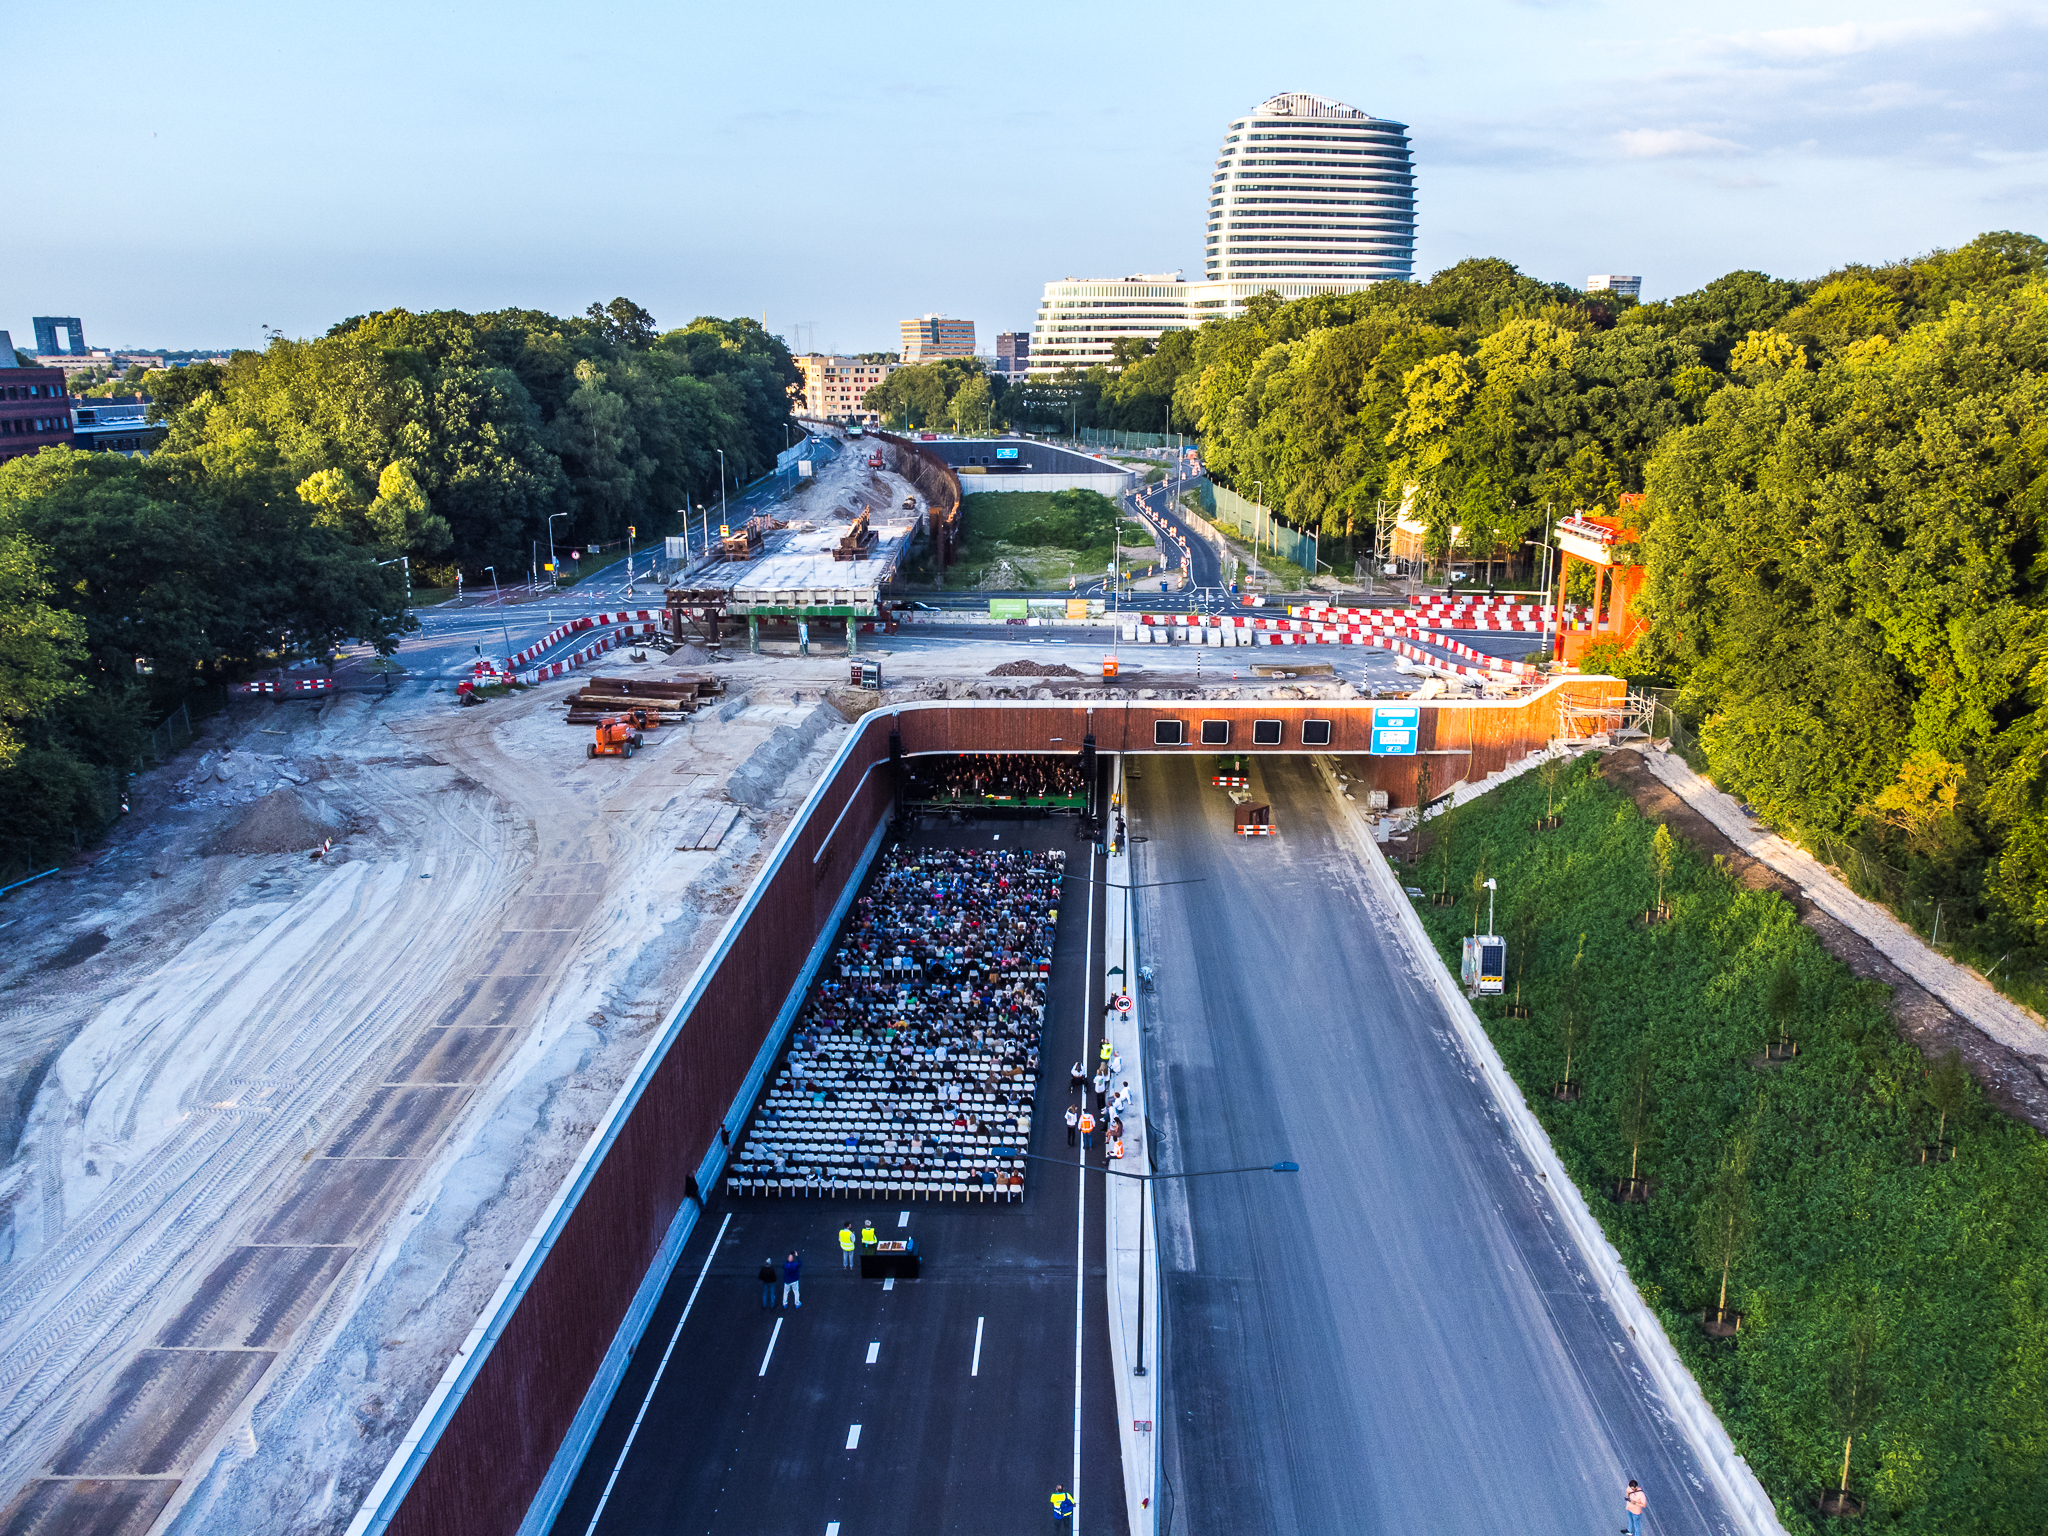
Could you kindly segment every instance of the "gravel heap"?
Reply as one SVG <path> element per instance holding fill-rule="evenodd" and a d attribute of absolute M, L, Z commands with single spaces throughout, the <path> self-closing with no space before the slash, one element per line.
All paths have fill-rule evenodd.
<path fill-rule="evenodd" d="M 315 849 L 327 838 L 338 835 L 342 829 L 325 817 L 330 814 L 298 789 L 288 788 L 275 791 L 250 804 L 238 819 L 221 830 L 201 851 L 208 855 L 266 855 Z"/>
<path fill-rule="evenodd" d="M 1020 659 L 1001 664 L 992 669 L 987 675 L 994 677 L 1016 677 L 1020 676 L 1080 678 L 1085 675 L 1064 664 L 1043 663 L 1027 659 Z"/>

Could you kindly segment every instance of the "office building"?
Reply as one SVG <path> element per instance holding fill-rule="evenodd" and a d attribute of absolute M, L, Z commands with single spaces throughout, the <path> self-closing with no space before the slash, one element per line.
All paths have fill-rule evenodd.
<path fill-rule="evenodd" d="M 1585 285 L 1588 292 L 1611 292 L 1639 299 L 1642 279 L 1639 275 L 1595 274 L 1588 277 Z"/>
<path fill-rule="evenodd" d="M 1271 293 L 1285 301 L 1359 289 L 1384 279 L 1409 279 L 1413 272 L 1415 201 L 1406 127 L 1325 98 L 1294 92 L 1272 98 L 1228 126 L 1210 186 L 1203 281 L 1186 282 L 1178 272 L 1046 283 L 1030 344 L 1028 372 L 1037 377 L 1113 363 L 1112 348 L 1119 339 L 1155 339 L 1166 331 L 1239 316 L 1254 296 Z"/>
<path fill-rule="evenodd" d="M 152 450 L 168 435 L 168 423 L 147 421 L 152 397 L 138 395 L 129 397 L 75 397 L 73 446 L 83 451 L 115 452 L 129 457 Z"/>
<path fill-rule="evenodd" d="M 995 339 L 996 352 L 988 367 L 989 374 L 1010 383 L 1020 382 L 1028 373 L 1031 338 L 1028 332 L 999 333 Z"/>
<path fill-rule="evenodd" d="M 883 357 L 865 357 L 824 354 L 802 354 L 793 358 L 804 379 L 803 413 L 811 418 L 846 423 L 879 424 L 879 413 L 868 410 L 863 402 L 868 391 L 885 380 L 900 364 Z"/>
<path fill-rule="evenodd" d="M 61 317 L 39 316 L 32 318 L 37 354 L 47 356 L 65 355 L 83 358 L 89 354 L 89 349 L 83 336 L 81 322 L 77 317 Z M 64 344 L 60 347 L 58 337 L 60 331 L 64 333 Z"/>
<path fill-rule="evenodd" d="M 72 402 L 62 371 L 48 368 L 0 367 L 0 462 L 55 446 L 71 444 L 73 437 Z M 11 365 L 15 360 L 8 333 L 0 332 L 0 343 L 6 344 L 5 361 Z"/>
<path fill-rule="evenodd" d="M 1406 126 L 1316 95 L 1290 93 L 1273 97 L 1228 126 L 1209 188 L 1204 274 L 1209 281 L 1338 280 L 1357 286 L 1376 280 L 1412 277 L 1415 221 L 1414 186 Z"/>
<path fill-rule="evenodd" d="M 975 328 L 972 320 L 955 320 L 934 313 L 901 322 L 901 361 L 908 364 L 950 357 L 973 357 L 975 353 Z"/>

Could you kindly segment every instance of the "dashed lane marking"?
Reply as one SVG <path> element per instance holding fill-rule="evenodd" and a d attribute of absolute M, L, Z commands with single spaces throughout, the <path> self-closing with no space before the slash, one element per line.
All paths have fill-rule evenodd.
<path fill-rule="evenodd" d="M 871 1341 L 867 1348 L 866 1363 L 871 1365 L 877 1362 L 880 1346 L 878 1341 Z"/>
<path fill-rule="evenodd" d="M 977 1323 L 973 1356 L 970 1372 L 971 1376 L 978 1377 L 979 1358 L 981 1352 L 985 1317 L 977 1317 Z"/>
<path fill-rule="evenodd" d="M 858 1447 L 861 1431 L 861 1426 L 858 1422 L 850 1426 L 845 1446 L 845 1450 L 852 1450 Z"/>
<path fill-rule="evenodd" d="M 907 1209 L 899 1213 L 899 1228 L 903 1228 L 908 1226 L 910 1219 L 910 1213 Z"/>
<path fill-rule="evenodd" d="M 893 1290 L 895 1278 L 892 1276 L 885 1279 L 883 1286 L 885 1292 Z"/>
<path fill-rule="evenodd" d="M 784 1319 L 777 1318 L 757 1375 L 759 1377 L 765 1377 Z"/>

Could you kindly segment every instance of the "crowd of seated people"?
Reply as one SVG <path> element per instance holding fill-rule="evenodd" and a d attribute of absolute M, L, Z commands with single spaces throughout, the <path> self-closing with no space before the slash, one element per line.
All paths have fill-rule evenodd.
<path fill-rule="evenodd" d="M 911 788 L 910 799 L 920 801 L 977 801 L 985 799 L 1037 800 L 1085 797 L 1084 777 L 1077 757 L 1039 754 L 974 754 L 954 757 L 912 759 L 910 765 Z"/>
<path fill-rule="evenodd" d="M 1060 851 L 897 847 L 884 855 L 880 877 L 847 917 L 835 951 L 797 1019 L 789 1049 L 728 1173 L 734 1193 L 1021 1200 L 1064 859 Z"/>

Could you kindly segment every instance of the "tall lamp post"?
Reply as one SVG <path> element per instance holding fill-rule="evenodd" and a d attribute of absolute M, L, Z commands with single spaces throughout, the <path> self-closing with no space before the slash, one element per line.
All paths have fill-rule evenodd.
<path fill-rule="evenodd" d="M 501 593 L 494 566 L 486 566 L 487 571 L 493 578 L 494 600 L 501 607 L 501 624 L 507 649 L 506 653 L 509 667 L 510 659 L 514 652 L 509 635 L 509 627 L 502 617 L 503 609 Z"/>
<path fill-rule="evenodd" d="M 1291 1161 L 1214 1170 L 1200 1170 L 1177 1173 L 1134 1173 L 1106 1166 L 1095 1168 L 1083 1162 L 1083 1166 L 1093 1171 L 1146 1183 L 1258 1172 L 1283 1173 L 1299 1173 L 1299 1165 Z M 1144 1291 L 1145 1201 L 1140 1202 L 1139 1267 L 1139 1290 L 1137 1314 L 1138 1353 L 1133 1375 L 1142 1377 L 1148 1374 L 1144 1359 L 1144 1332 L 1143 1323 Z M 1025 1158 L 1070 1166 L 1063 1159 L 1024 1153 Z"/>
<path fill-rule="evenodd" d="M 548 536 L 550 548 L 551 588 L 559 586 L 559 569 L 552 526 L 553 521 L 571 514 L 565 513 L 555 513 L 548 517 Z"/>
<path fill-rule="evenodd" d="M 726 499 L 726 464 L 724 451 L 720 448 L 716 450 L 720 459 L 721 467 L 721 486 L 720 490 L 721 510 L 721 521 L 722 527 L 729 526 Z"/>

